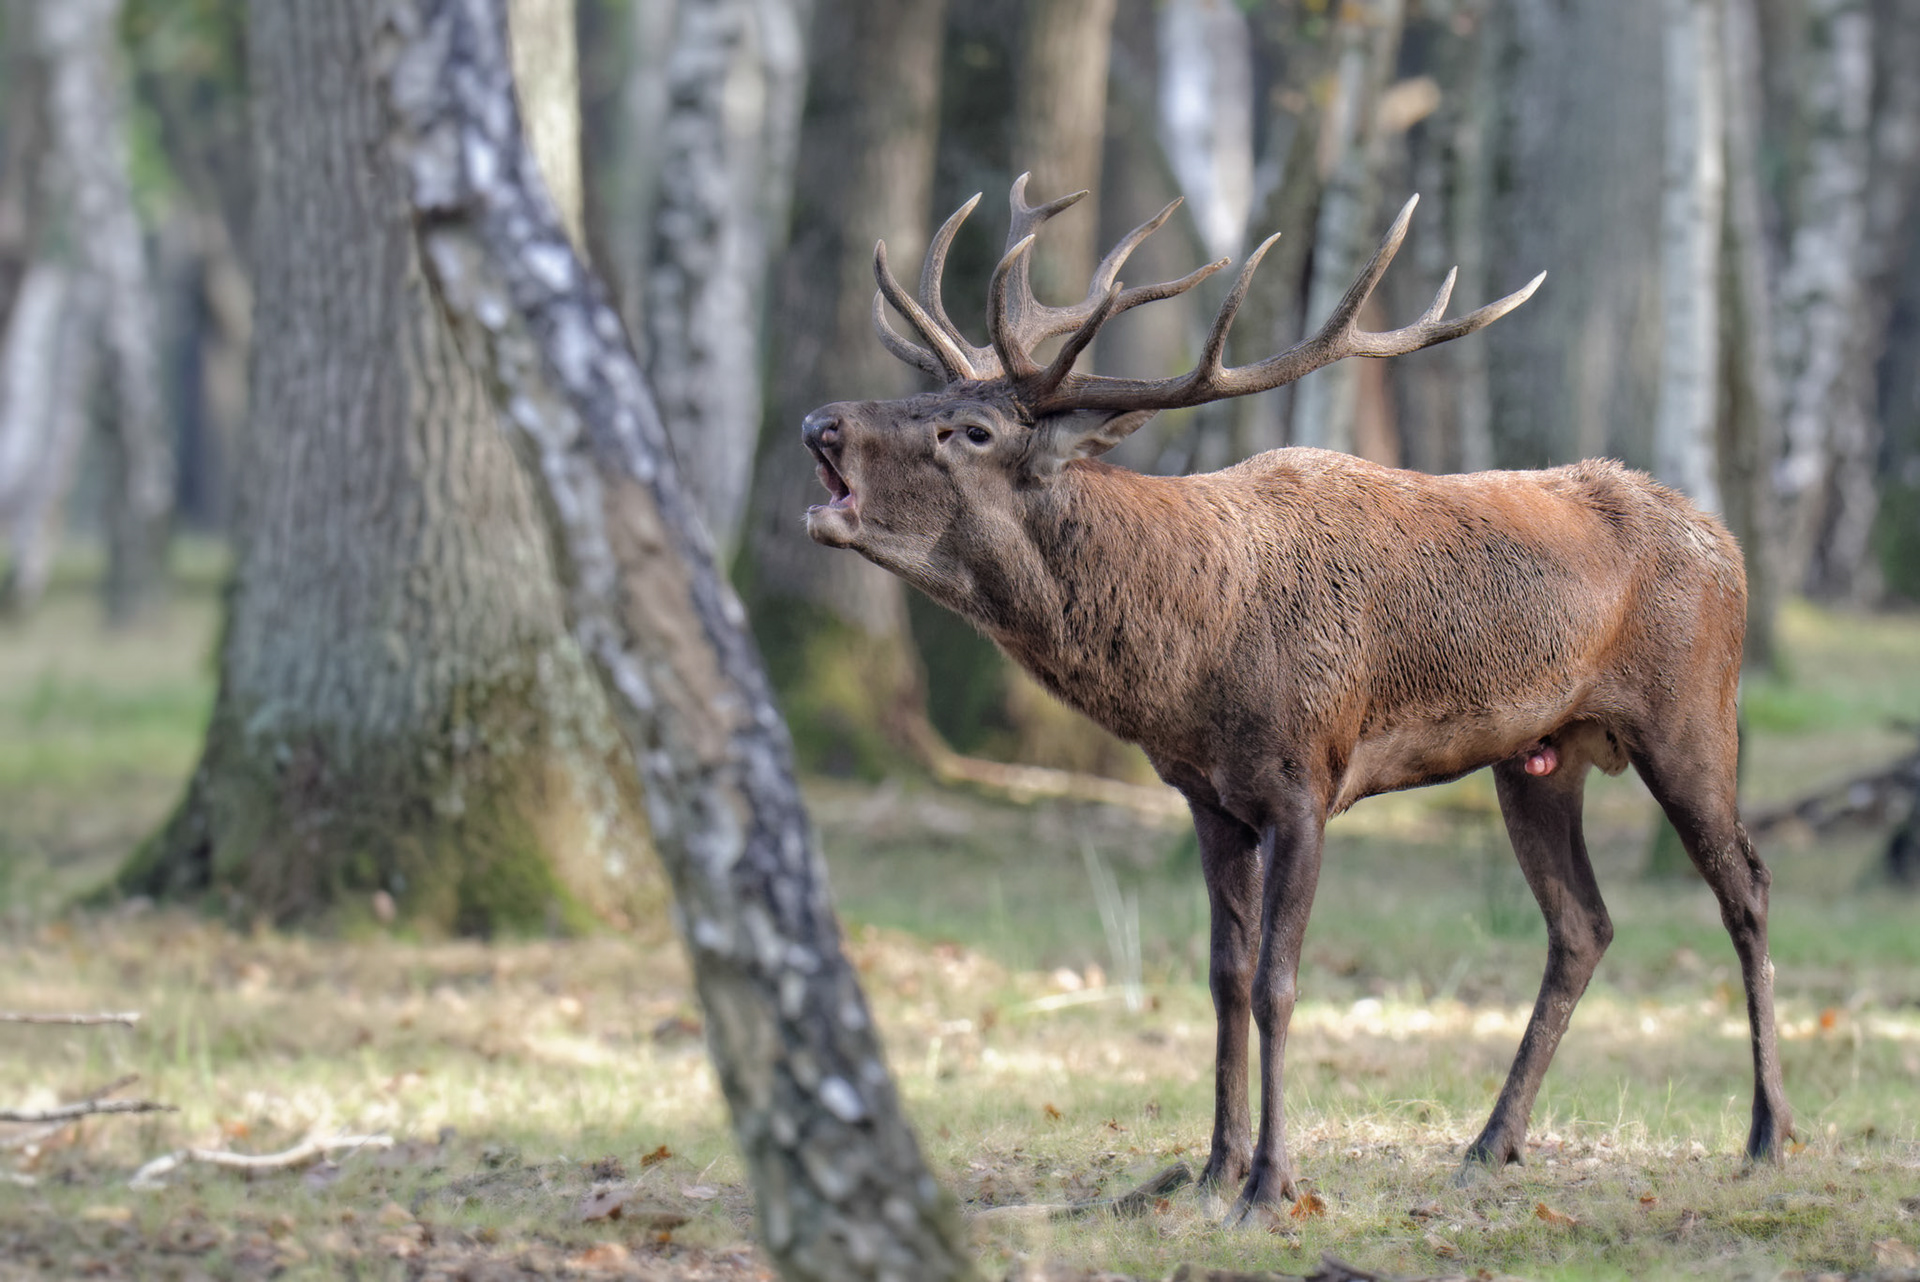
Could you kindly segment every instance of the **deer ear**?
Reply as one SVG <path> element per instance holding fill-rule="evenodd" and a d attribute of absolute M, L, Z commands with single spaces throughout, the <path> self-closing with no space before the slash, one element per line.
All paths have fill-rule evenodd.
<path fill-rule="evenodd" d="M 1095 457 L 1112 449 L 1151 419 L 1157 411 L 1149 409 L 1128 411 L 1078 410 L 1065 413 L 1048 420 L 1049 442 L 1048 456 L 1055 466 L 1073 459 Z"/>

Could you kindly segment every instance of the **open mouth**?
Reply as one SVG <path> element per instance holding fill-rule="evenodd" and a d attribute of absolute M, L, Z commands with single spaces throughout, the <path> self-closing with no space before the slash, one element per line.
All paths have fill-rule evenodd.
<path fill-rule="evenodd" d="M 840 510 L 851 510 L 856 507 L 855 497 L 850 486 L 824 450 L 816 446 L 810 446 L 816 461 L 816 475 L 832 497 L 827 505 L 815 505 Z"/>

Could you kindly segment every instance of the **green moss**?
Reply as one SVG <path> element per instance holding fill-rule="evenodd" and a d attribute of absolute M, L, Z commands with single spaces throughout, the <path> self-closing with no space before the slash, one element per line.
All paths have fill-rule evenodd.
<path fill-rule="evenodd" d="M 467 689 L 454 703 L 475 750 L 449 755 L 444 725 L 432 718 L 414 738 L 359 749 L 344 763 L 317 727 L 303 734 L 280 731 L 268 741 L 246 734 L 246 711 L 222 706 L 209 729 L 206 756 L 175 813 L 121 868 L 113 883 L 117 892 L 196 902 L 241 917 L 356 932 L 374 926 L 376 894 L 390 895 L 399 925 L 421 935 L 505 936 L 588 932 L 601 916 L 630 917 L 646 902 L 657 908 L 661 889 L 651 862 L 630 871 L 625 885 L 610 884 L 568 773 L 586 768 L 581 757 L 553 744 L 556 714 L 525 681 Z M 635 846 L 645 838 L 637 817 L 637 780 L 613 789 Z M 596 763 L 599 770 L 632 772 L 622 753 Z"/>
<path fill-rule="evenodd" d="M 902 765 L 903 717 L 918 715 L 920 693 L 916 659 L 903 638 L 871 636 L 838 620 L 827 610 L 810 604 L 788 601 L 754 615 L 755 632 L 794 741 L 801 768 L 840 777 L 875 779 L 898 772 Z"/>

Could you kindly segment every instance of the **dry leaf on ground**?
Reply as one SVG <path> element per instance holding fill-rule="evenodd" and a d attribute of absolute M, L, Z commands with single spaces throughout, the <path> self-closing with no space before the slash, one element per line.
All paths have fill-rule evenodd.
<path fill-rule="evenodd" d="M 1537 1202 L 1533 1213 L 1537 1219 L 1559 1227 L 1575 1227 L 1579 1222 L 1578 1218 L 1552 1208 L 1546 1202 Z"/>

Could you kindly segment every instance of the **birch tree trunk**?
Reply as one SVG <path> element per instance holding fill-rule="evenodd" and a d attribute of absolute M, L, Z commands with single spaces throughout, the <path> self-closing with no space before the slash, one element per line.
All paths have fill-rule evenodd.
<path fill-rule="evenodd" d="M 633 757 L 643 768 L 710 1032 L 711 1050 L 758 1199 L 760 1237 L 784 1277 L 839 1282 L 875 1279 L 934 1282 L 971 1276 L 957 1215 L 926 1169 L 901 1111 L 871 1016 L 840 940 L 818 855 L 794 778 L 789 744 L 735 600 L 683 487 L 659 417 L 603 292 L 570 251 L 519 136 L 499 40 L 498 0 L 421 0 L 396 10 L 396 55 L 387 83 L 429 273 L 469 352 L 486 361 L 498 408 L 537 483 L 574 627 L 614 705 Z"/>
<path fill-rule="evenodd" d="M 98 370 L 102 303 L 99 282 L 89 274 L 43 259 L 27 269 L 0 346 L 0 533 L 7 541 L 9 556 L 4 577 L 0 577 L 0 613 L 19 616 L 31 610 L 43 594 L 51 572 L 65 501 L 72 487 L 89 423 L 89 389 Z"/>
<path fill-rule="evenodd" d="M 1779 291 L 1779 362 L 1784 392 L 1785 453 L 1776 481 L 1787 506 L 1785 564 L 1788 580 L 1813 591 L 1828 587 L 1813 566 L 1825 521 L 1836 442 L 1853 442 L 1867 435 L 1866 366 L 1859 336 L 1873 75 L 1873 28 L 1869 0 L 1807 0 L 1805 111 L 1809 131 L 1805 170 L 1796 187 L 1797 211 Z"/>
<path fill-rule="evenodd" d="M 1661 373 L 1655 411 L 1653 448 L 1655 477 L 1687 494 L 1702 510 L 1721 511 L 1716 444 L 1721 367 L 1719 353 L 1721 240 L 1725 207 L 1725 158 L 1723 17 L 1721 0 L 1664 0 L 1665 133 L 1662 152 Z"/>
<path fill-rule="evenodd" d="M 679 0 L 677 27 L 665 69 L 668 97 L 644 302 L 649 374 L 681 468 L 725 559 L 737 546 L 751 483 L 763 409 L 764 321 L 771 260 L 785 238 L 805 79 L 803 36 L 808 5 L 790 0 Z"/>
<path fill-rule="evenodd" d="M 159 895 L 215 895 L 243 913 L 279 921 L 364 916 L 380 890 L 423 930 L 471 933 L 561 928 L 653 910 L 659 899 L 630 761 L 591 670 L 563 626 L 552 564 L 524 476 L 499 432 L 479 377 L 462 358 L 420 275 L 403 194 L 385 157 L 386 132 L 371 84 L 371 46 L 386 0 L 255 0 L 247 33 L 257 187 L 252 424 L 238 524 L 239 553 L 221 654 L 221 681 L 202 759 L 178 811 L 121 874 L 125 889 Z"/>
<path fill-rule="evenodd" d="M 48 68 L 48 127 L 68 195 L 77 254 L 102 297 L 112 301 L 103 311 L 110 472 L 106 604 L 109 621 L 123 625 L 153 604 L 163 586 L 165 548 L 174 484 L 172 452 L 160 415 L 157 317 L 144 241 L 128 174 L 125 75 L 119 64 L 116 37 L 120 0 L 64 0 L 36 6 L 38 45 Z"/>
<path fill-rule="evenodd" d="M 1394 70 L 1405 16 L 1403 0 L 1373 0 L 1344 7 L 1334 93 L 1327 109 L 1321 141 L 1321 168 L 1326 177 L 1314 238 L 1305 325 L 1315 327 L 1335 308 L 1373 247 L 1379 198 L 1376 145 L 1379 135 L 1376 106 Z M 1308 376 L 1296 386 L 1292 438 L 1295 444 L 1352 452 L 1353 434 L 1359 370 L 1351 361 Z"/>
<path fill-rule="evenodd" d="M 813 544 L 799 528 L 800 517 L 822 496 L 810 457 L 797 440 L 804 414 L 828 401 L 901 395 L 917 386 L 917 375 L 881 348 L 871 325 L 873 244 L 884 237 L 893 263 L 918 264 L 929 234 L 945 0 L 821 0 L 809 41 L 814 61 L 800 147 L 792 233 L 775 282 L 773 368 L 776 374 L 756 484 L 749 595 L 763 652 L 767 653 L 804 761 L 831 771 L 884 774 L 923 724 L 924 696 L 901 581 L 861 558 Z"/>

